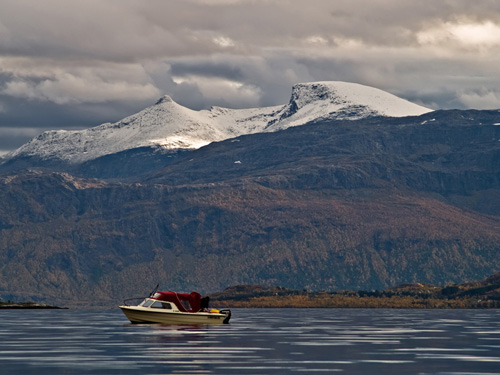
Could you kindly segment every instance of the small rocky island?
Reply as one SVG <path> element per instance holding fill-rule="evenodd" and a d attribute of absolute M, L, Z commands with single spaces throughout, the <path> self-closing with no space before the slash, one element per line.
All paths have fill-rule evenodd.
<path fill-rule="evenodd" d="M 0 301 L 0 309 L 65 309 L 61 307 L 48 305 L 34 302 L 14 302 L 8 301 L 6 302 Z"/>

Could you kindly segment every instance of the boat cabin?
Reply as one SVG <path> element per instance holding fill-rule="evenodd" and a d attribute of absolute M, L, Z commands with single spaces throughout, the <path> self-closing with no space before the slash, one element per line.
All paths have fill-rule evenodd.
<path fill-rule="evenodd" d="M 166 309 L 183 312 L 194 313 L 207 309 L 208 309 L 208 297 L 201 298 L 200 294 L 196 292 L 186 293 L 180 293 L 169 291 L 167 292 L 157 292 L 150 297 L 145 299 L 139 306 L 146 307 Z"/>

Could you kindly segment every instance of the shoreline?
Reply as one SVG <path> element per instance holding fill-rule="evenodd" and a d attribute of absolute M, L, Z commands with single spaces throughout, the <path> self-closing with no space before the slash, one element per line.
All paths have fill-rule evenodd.
<path fill-rule="evenodd" d="M 24 309 L 68 309 L 65 307 L 61 307 L 30 302 L 0 302 L 0 310 L 5 309 L 3 310 Z"/>

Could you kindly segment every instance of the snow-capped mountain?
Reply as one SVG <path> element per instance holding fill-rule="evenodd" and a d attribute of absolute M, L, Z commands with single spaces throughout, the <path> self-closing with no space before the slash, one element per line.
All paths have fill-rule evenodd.
<path fill-rule="evenodd" d="M 282 108 L 276 121 L 266 127 L 266 131 L 273 131 L 299 125 L 318 120 L 324 119 L 353 120 L 375 116 L 398 117 L 418 115 L 433 111 L 429 109 L 415 104 L 379 89 L 359 84 L 334 81 L 336 82 L 318 82 L 297 84 L 293 86 L 290 102 Z"/>
<path fill-rule="evenodd" d="M 276 131 L 322 119 L 358 119 L 373 116 L 399 117 L 423 114 L 432 110 L 407 101 L 378 89 L 357 84 L 336 81 L 327 82 L 302 83 L 293 86 L 290 103 L 280 106 L 246 109 L 233 109 L 213 107 L 209 110 L 195 111 L 182 106 L 175 102 L 168 96 L 162 97 L 156 104 L 113 124 L 107 123 L 88 129 L 76 131 L 57 130 L 45 132 L 6 156 L 6 160 L 21 157 L 36 157 L 47 160 L 55 159 L 75 164 L 80 163 L 106 155 L 142 147 L 159 147 L 167 150 L 196 149 L 212 142 L 252 133 Z"/>

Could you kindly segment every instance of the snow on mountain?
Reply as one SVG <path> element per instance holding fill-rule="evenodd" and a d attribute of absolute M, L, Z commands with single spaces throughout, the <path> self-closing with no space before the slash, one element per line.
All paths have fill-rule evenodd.
<path fill-rule="evenodd" d="M 423 114 L 432 110 L 402 99 L 381 90 L 357 84 L 342 82 L 316 82 L 298 84 L 293 87 L 290 102 L 281 106 L 246 109 L 234 109 L 213 107 L 209 110 L 195 111 L 182 106 L 175 102 L 168 96 L 162 97 L 156 104 L 113 124 L 107 123 L 88 129 L 76 131 L 57 130 L 45 132 L 6 156 L 7 160 L 18 157 L 35 156 L 44 159 L 59 159 L 72 163 L 80 163 L 106 155 L 145 146 L 160 147 L 164 149 L 195 149 L 210 143 L 246 134 L 275 131 L 321 119 L 358 119 L 373 116 L 383 116 L 398 117 Z"/>
<path fill-rule="evenodd" d="M 358 84 L 336 81 L 338 82 L 320 82 L 296 84 L 292 89 L 292 95 L 289 103 L 283 107 L 278 121 L 268 126 L 267 130 L 271 131 L 283 129 L 293 126 L 301 125 L 313 121 L 323 119 L 352 120 L 375 116 L 400 117 L 424 114 L 432 110 L 412 103 L 382 90 Z"/>

